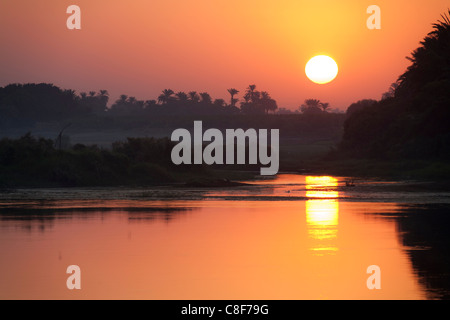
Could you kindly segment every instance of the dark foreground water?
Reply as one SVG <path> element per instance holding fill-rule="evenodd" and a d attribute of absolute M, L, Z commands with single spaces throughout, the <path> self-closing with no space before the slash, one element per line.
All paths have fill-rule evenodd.
<path fill-rule="evenodd" d="M 448 248 L 450 220 L 450 193 L 429 190 L 408 182 L 356 181 L 353 187 L 346 186 L 345 178 L 304 176 L 287 174 L 276 178 L 249 182 L 251 186 L 228 189 L 188 189 L 180 187 L 170 187 L 139 189 L 45 189 L 11 190 L 0 193 L 0 299 L 345 299 L 450 299 L 450 253 Z M 68 265 L 78 265 L 81 270 L 81 290 L 69 290 L 66 285 Z M 367 268 L 373 265 L 379 266 L 381 289 L 370 290 L 367 286 Z"/>

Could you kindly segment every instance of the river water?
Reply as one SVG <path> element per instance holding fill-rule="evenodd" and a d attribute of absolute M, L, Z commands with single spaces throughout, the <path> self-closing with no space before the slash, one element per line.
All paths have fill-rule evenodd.
<path fill-rule="evenodd" d="M 448 299 L 450 290 L 450 260 L 448 228 L 450 224 L 450 193 L 421 188 L 419 183 L 372 180 L 358 180 L 350 187 L 345 177 L 313 176 L 282 174 L 275 178 L 247 181 L 248 185 L 230 188 L 193 189 L 180 186 L 145 188 L 24 189 L 3 191 L 0 195 L 0 299 L 348 299 Z M 69 275 L 65 272 L 70 265 L 79 265 L 81 290 L 69 290 L 65 284 Z M 376 280 L 381 289 L 368 289 L 368 266 L 379 266 Z"/>

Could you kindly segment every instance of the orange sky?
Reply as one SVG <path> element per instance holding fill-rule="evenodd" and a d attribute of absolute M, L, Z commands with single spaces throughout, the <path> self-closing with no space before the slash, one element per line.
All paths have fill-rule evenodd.
<path fill-rule="evenodd" d="M 258 89 L 269 91 L 280 107 L 295 109 L 308 97 L 330 102 L 333 108 L 345 109 L 350 103 L 363 98 L 378 98 L 410 63 L 405 59 L 431 29 L 431 25 L 450 7 L 448 0 L 397 0 L 393 1 L 329 0 L 152 0 L 38 0 L 0 0 L 0 86 L 11 83 L 46 82 L 79 91 L 108 89 L 113 101 L 122 93 L 141 99 L 155 99 L 161 90 L 168 88 L 178 91 L 207 91 L 215 98 L 230 99 L 226 89 L 233 87 L 243 92 L 249 84 L 256 84 Z M 338 77 L 328 85 L 316 85 L 305 77 L 304 67 L 309 58 L 318 54 L 328 54 L 336 60 L 340 68 Z M 82 14 L 82 30 L 68 30 L 66 26 L 66 8 L 74 3 L 81 7 Z M 381 7 L 382 30 L 368 30 L 366 8 L 373 3 Z"/>

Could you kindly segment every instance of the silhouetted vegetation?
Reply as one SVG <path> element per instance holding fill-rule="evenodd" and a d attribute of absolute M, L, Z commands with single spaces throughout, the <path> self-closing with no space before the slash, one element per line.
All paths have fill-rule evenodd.
<path fill-rule="evenodd" d="M 54 140 L 32 137 L 29 133 L 18 139 L 11 139 L 5 138 L 0 141 L 0 187 L 29 186 L 81 186 L 124 185 L 143 185 L 182 181 L 183 174 L 187 173 L 197 175 L 205 174 L 202 166 L 176 166 L 171 162 L 170 154 L 174 144 L 169 139 L 139 138 L 130 138 L 125 142 L 115 142 L 110 150 L 97 147 L 78 144 L 67 150 L 59 150 L 54 147 Z"/>
<path fill-rule="evenodd" d="M 447 122 L 450 117 L 450 21 L 448 16 L 444 15 L 443 20 L 433 25 L 435 29 L 428 34 L 422 42 L 420 47 L 414 51 L 409 59 L 412 63 L 405 72 L 383 97 L 382 101 L 361 101 L 351 106 L 348 111 L 348 117 L 344 125 L 344 133 L 340 149 L 352 157 L 395 160 L 402 159 L 421 159 L 448 160 L 450 156 L 450 127 Z"/>
<path fill-rule="evenodd" d="M 316 99 L 306 99 L 304 103 L 300 107 L 301 112 L 305 114 L 317 114 L 326 113 L 329 108 L 330 108 L 330 104 L 328 103 L 321 102 L 320 100 Z"/>
<path fill-rule="evenodd" d="M 258 91 L 256 85 L 250 85 L 243 93 L 241 102 L 237 97 L 239 90 L 232 88 L 226 89 L 230 99 L 214 99 L 206 92 L 177 92 L 171 89 L 164 89 L 155 100 L 139 100 L 134 97 L 123 94 L 108 107 L 109 94 L 106 90 L 83 92 L 78 95 L 72 90 L 64 90 L 50 84 L 12 84 L 0 89 L 0 135 L 24 142 L 22 135 L 26 132 L 32 132 L 34 136 L 41 137 L 55 141 L 54 149 L 65 154 L 85 152 L 98 152 L 103 157 L 107 151 L 114 155 L 118 154 L 118 145 L 122 143 L 135 144 L 134 140 L 125 137 L 169 137 L 174 129 L 181 128 L 192 129 L 194 120 L 203 120 L 203 129 L 216 128 L 223 131 L 230 128 L 280 129 L 281 169 L 297 168 L 305 158 L 316 158 L 318 154 L 327 152 L 330 146 L 338 142 L 340 138 L 345 114 L 328 113 L 329 105 L 319 101 L 320 112 L 275 113 L 278 107 L 276 102 L 267 91 Z M 66 165 L 64 171 L 58 163 L 52 173 L 57 176 L 51 181 L 63 182 L 65 175 L 67 184 L 93 184 L 93 181 L 87 182 L 85 177 L 72 176 L 78 174 L 79 167 Z M 147 158 L 146 165 L 140 165 L 136 172 L 144 170 L 155 163 Z M 102 176 L 97 183 L 111 184 L 114 179 L 108 180 Z M 166 169 L 171 162 L 170 158 L 161 158 L 167 160 L 166 164 L 155 162 Z M 230 168 L 225 169 L 238 169 L 251 170 L 250 166 L 238 166 Z M 119 154 L 131 157 L 128 151 L 123 148 Z M 93 144 L 101 146 L 104 150 L 97 147 L 86 147 Z M 44 171 L 48 173 L 50 169 L 46 167 Z"/>
<path fill-rule="evenodd" d="M 151 100 L 139 100 L 134 97 L 123 94 L 108 109 L 109 94 L 106 90 L 83 92 L 77 95 L 74 90 L 67 89 L 65 90 L 51 84 L 40 83 L 42 84 L 11 84 L 0 88 L 0 127 L 9 128 L 20 126 L 29 126 L 38 122 L 60 121 L 70 118 L 87 118 L 95 116 L 115 117 L 132 116 L 191 115 L 215 115 L 238 114 L 260 114 L 272 112 L 277 109 L 276 101 L 270 97 L 268 92 L 260 92 L 255 90 L 256 86 L 252 85 L 248 88 L 240 108 L 235 107 L 239 99 L 235 98 L 239 91 L 233 88 L 227 90 L 231 97 L 229 104 L 222 98 L 214 99 L 206 92 L 198 93 L 194 91 L 187 93 L 181 91 L 176 93 L 171 89 L 164 89 L 157 99 Z"/>
<path fill-rule="evenodd" d="M 241 111 L 246 114 L 267 114 L 270 112 L 274 112 L 278 107 L 276 101 L 270 97 L 269 93 L 265 91 L 260 92 L 256 90 L 256 85 L 250 85 L 247 89 L 244 98 L 244 102 L 241 103 Z"/>
<path fill-rule="evenodd" d="M 31 128 L 38 123 L 65 123 L 82 119 L 83 122 L 97 121 L 96 126 L 107 125 L 113 121 L 115 125 L 123 123 L 132 118 L 152 121 L 156 118 L 171 116 L 175 118 L 179 116 L 222 116 L 245 115 L 262 115 L 275 114 L 278 109 L 277 103 L 267 91 L 256 91 L 256 85 L 250 85 L 245 91 L 239 109 L 236 105 L 240 101 L 235 97 L 240 91 L 234 88 L 226 89 L 230 95 L 228 102 L 221 98 L 214 99 L 206 92 L 176 92 L 171 89 L 164 89 L 156 99 L 146 100 L 139 100 L 134 97 L 123 94 L 108 107 L 109 95 L 108 90 L 81 92 L 78 96 L 74 90 L 59 88 L 51 84 L 40 83 L 42 84 L 11 84 L 0 88 L 0 129 L 6 131 L 13 128 Z M 308 115 L 328 112 L 330 108 L 329 104 L 313 99 L 307 99 L 301 111 Z M 282 108 L 278 114 L 292 114 L 299 113 Z M 100 119 L 106 119 L 106 121 L 99 123 Z"/>
<path fill-rule="evenodd" d="M 349 116 L 356 112 L 360 111 L 366 108 L 374 105 L 378 101 L 371 99 L 363 99 L 351 104 L 347 109 L 346 113 L 348 117 Z"/>

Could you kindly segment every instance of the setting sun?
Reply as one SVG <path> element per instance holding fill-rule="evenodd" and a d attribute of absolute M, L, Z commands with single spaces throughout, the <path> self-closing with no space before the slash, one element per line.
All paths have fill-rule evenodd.
<path fill-rule="evenodd" d="M 310 59 L 306 65 L 305 70 L 307 77 L 313 82 L 319 84 L 325 84 L 330 82 L 335 79 L 338 73 L 338 68 L 337 64 L 333 59 L 328 56 L 324 55 L 319 55 Z"/>

